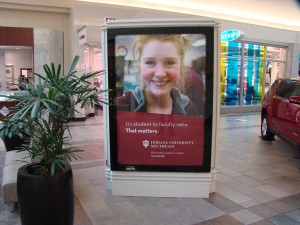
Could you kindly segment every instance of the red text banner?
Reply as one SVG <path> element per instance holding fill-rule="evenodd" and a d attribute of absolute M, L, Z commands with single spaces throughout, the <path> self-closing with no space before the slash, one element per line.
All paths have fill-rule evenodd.
<path fill-rule="evenodd" d="M 149 165 L 172 166 L 200 166 L 203 164 L 204 152 L 204 119 L 201 117 L 174 115 L 170 115 L 143 113 L 139 112 L 137 113 L 131 112 L 117 111 L 117 131 L 118 163 L 125 165 Z"/>

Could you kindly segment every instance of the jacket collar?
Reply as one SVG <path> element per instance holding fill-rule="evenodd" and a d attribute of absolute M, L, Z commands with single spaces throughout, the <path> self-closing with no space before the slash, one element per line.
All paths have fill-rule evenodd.
<path fill-rule="evenodd" d="M 186 113 L 185 109 L 189 102 L 189 98 L 185 95 L 181 93 L 179 89 L 175 87 L 173 87 L 171 91 L 171 96 L 173 100 L 173 106 L 174 114 L 182 114 L 186 115 Z M 136 87 L 135 90 L 132 91 L 132 93 L 138 105 L 138 106 L 135 110 L 135 112 L 146 111 L 146 105 L 144 93 L 144 88 L 142 87 Z"/>

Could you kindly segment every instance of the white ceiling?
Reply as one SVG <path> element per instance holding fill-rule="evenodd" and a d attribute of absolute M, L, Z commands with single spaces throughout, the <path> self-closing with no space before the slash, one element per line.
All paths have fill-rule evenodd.
<path fill-rule="evenodd" d="M 131 16 L 134 18 L 143 18 L 150 8 L 152 13 L 156 9 L 158 14 L 164 13 L 165 14 L 170 12 L 173 16 L 175 12 L 178 16 L 188 17 L 187 16 L 197 17 L 202 16 L 214 18 L 248 23 L 271 27 L 280 28 L 289 30 L 300 31 L 300 5 L 299 0 L 0 0 L 0 6 L 7 4 L 16 4 L 16 6 L 34 6 L 39 7 L 43 6 L 54 7 L 58 9 L 68 10 L 69 9 L 73 10 L 77 6 L 87 5 L 91 6 L 88 10 L 78 14 L 77 20 L 86 21 L 84 24 L 93 23 L 99 25 L 99 22 L 104 22 L 100 12 L 103 7 L 105 8 L 109 7 L 116 10 L 123 9 L 123 14 L 127 10 L 131 11 Z M 118 15 L 120 18 L 125 17 L 120 11 Z M 114 10 L 110 13 L 113 14 Z"/>
<path fill-rule="evenodd" d="M 213 18 L 243 22 L 266 26 L 300 31 L 300 3 L 296 0 L 77 0 L 76 3 L 83 2 L 94 2 L 119 6 L 138 7 L 138 8 L 159 10 L 173 12 L 188 15 L 209 17 Z"/>

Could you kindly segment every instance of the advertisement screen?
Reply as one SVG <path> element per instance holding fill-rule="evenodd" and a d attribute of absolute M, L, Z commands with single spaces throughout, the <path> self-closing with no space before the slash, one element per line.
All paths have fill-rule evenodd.
<path fill-rule="evenodd" d="M 143 171 L 210 172 L 212 129 L 212 110 L 214 50 L 214 27 L 151 27 L 149 28 L 116 28 L 107 30 L 108 64 L 108 74 L 110 93 L 110 98 L 113 103 L 109 108 L 111 170 Z"/>

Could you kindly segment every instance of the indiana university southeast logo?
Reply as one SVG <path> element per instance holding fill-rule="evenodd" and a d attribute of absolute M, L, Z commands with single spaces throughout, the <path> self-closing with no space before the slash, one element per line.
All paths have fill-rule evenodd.
<path fill-rule="evenodd" d="M 143 143 L 143 145 L 146 149 L 149 145 L 149 141 L 148 140 L 144 140 Z"/>

